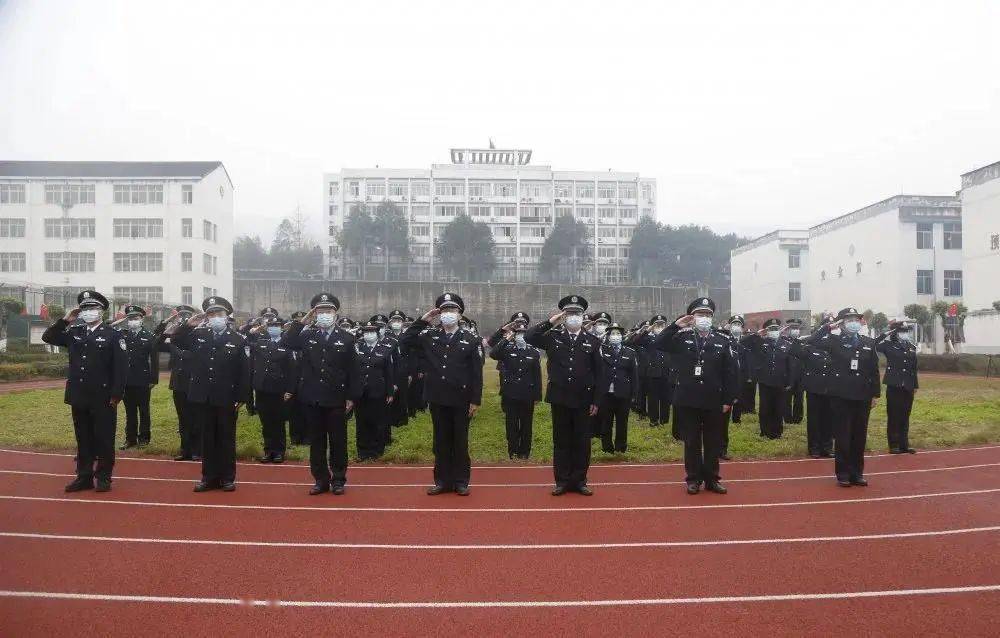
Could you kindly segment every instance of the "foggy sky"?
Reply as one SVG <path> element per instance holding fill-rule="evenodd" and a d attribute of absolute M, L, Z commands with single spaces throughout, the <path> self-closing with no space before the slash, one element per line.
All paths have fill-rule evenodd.
<path fill-rule="evenodd" d="M 424 168 L 449 161 L 450 146 L 484 146 L 492 136 L 500 147 L 533 148 L 532 162 L 563 170 L 633 170 L 658 180 L 660 221 L 700 224 L 753 236 L 777 227 L 805 227 L 901 192 L 946 195 L 959 189 L 959 174 L 1000 159 L 1000 48 L 995 44 L 1000 2 L 621 2 L 138 2 L 0 0 L 0 159 L 69 160 L 223 160 L 236 185 L 236 233 L 257 233 L 267 242 L 279 220 L 300 206 L 323 242 L 322 173 L 348 167 Z"/>

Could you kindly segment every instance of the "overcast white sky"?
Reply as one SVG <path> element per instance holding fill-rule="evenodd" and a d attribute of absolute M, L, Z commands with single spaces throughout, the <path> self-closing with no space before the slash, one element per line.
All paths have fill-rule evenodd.
<path fill-rule="evenodd" d="M 101 160 L 222 160 L 236 183 L 236 232 L 258 233 L 268 242 L 275 225 L 300 204 L 321 236 L 322 172 L 351 166 L 422 167 L 449 161 L 449 147 L 485 145 L 492 136 L 500 147 L 533 148 L 533 162 L 565 169 L 632 169 L 658 180 L 660 221 L 705 223 L 718 231 L 757 234 L 776 228 L 810 225 L 901 192 L 948 195 L 959 188 L 959 174 L 1000 159 L 1000 1 L 949 2 L 580 2 L 193 2 L 0 0 L 0 159 Z"/>

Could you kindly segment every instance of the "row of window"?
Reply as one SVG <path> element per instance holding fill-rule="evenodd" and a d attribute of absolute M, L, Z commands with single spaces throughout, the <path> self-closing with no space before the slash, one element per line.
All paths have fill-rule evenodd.
<path fill-rule="evenodd" d="M 961 222 L 950 222 L 943 224 L 943 248 L 950 250 L 957 250 L 962 248 L 962 226 Z M 933 224 L 929 223 L 918 223 L 916 226 L 916 245 L 917 249 L 934 249 L 933 236 Z"/>
<path fill-rule="evenodd" d="M 45 218 L 44 223 L 44 237 L 58 239 L 95 238 L 95 218 Z M 145 238 L 164 238 L 164 224 L 161 218 L 113 218 L 113 237 L 138 239 Z M 0 218 L 0 238 L 24 238 L 26 233 L 26 218 Z M 203 239 L 218 242 L 218 225 L 203 219 Z M 183 238 L 193 238 L 193 220 L 185 217 L 181 222 L 181 233 Z"/>
<path fill-rule="evenodd" d="M 45 184 L 45 204 L 66 205 L 95 204 L 96 186 L 92 184 L 67 183 L 69 184 Z M 118 204 L 162 204 L 164 200 L 164 184 L 114 184 L 113 189 L 113 203 Z M 0 204 L 26 204 L 26 184 L 0 183 Z M 193 185 L 181 185 L 182 204 L 193 204 Z"/>
<path fill-rule="evenodd" d="M 635 229 L 631 227 L 620 227 L 611 226 L 598 228 L 598 237 L 602 239 L 613 239 L 617 238 L 632 239 Z M 547 226 L 525 226 L 520 227 L 520 237 L 546 238 L 551 228 Z M 491 228 L 493 236 L 509 238 L 515 236 L 518 226 L 510 225 L 501 225 Z M 426 224 L 413 224 L 410 228 L 410 235 L 414 237 L 428 237 L 431 233 L 430 226 Z M 435 226 L 434 233 L 435 238 L 442 237 L 446 225 Z M 589 240 L 593 238 L 592 232 L 587 234 Z"/>
<path fill-rule="evenodd" d="M 45 252 L 45 272 L 95 272 L 96 252 L 71 252 Z M 113 256 L 113 271 L 118 272 L 163 272 L 164 253 L 152 252 L 116 253 Z M 0 272 L 26 272 L 26 252 L 1 252 L 0 257 Z M 213 275 L 218 275 L 218 257 L 204 253 L 203 258 L 203 273 Z M 181 272 L 191 272 L 193 268 L 193 254 L 185 251 L 181 256 Z"/>
<path fill-rule="evenodd" d="M 962 270 L 943 270 L 944 296 L 949 297 L 960 297 L 962 293 Z M 920 295 L 934 295 L 934 270 L 916 270 L 916 292 Z M 788 301 L 801 301 L 801 283 L 791 281 L 788 285 Z M 825 279 L 825 270 L 822 277 L 820 278 Z"/>
<path fill-rule="evenodd" d="M 594 182 L 562 182 L 522 181 L 520 185 L 520 198 L 593 198 L 595 193 Z M 426 180 L 389 180 L 367 180 L 364 185 L 364 195 L 369 198 L 400 197 L 430 197 L 430 182 Z M 517 183 L 513 181 L 469 181 L 468 188 L 468 197 L 516 197 L 518 193 Z M 636 199 L 636 184 L 626 182 L 598 182 L 596 191 L 599 198 L 614 199 Z M 466 182 L 462 180 L 436 180 L 434 184 L 434 195 L 441 197 L 466 197 Z M 358 198 L 362 196 L 362 180 L 347 181 L 347 193 L 349 197 Z M 652 185 L 642 184 L 643 199 L 652 202 Z M 329 185 L 329 197 L 337 197 L 340 185 L 332 181 Z"/>
<path fill-rule="evenodd" d="M 493 253 L 500 259 L 514 259 L 518 257 L 530 259 L 536 259 L 541 258 L 542 246 L 523 246 L 519 248 L 514 246 L 496 246 Z M 629 259 L 629 247 L 611 247 L 598 247 L 597 255 L 599 259 Z M 410 252 L 414 258 L 430 258 L 430 246 L 425 245 L 411 247 Z"/>
<path fill-rule="evenodd" d="M 121 287 L 115 286 L 112 291 L 115 299 L 127 299 L 134 303 L 164 303 L 163 287 L 156 286 Z M 193 290 L 191 286 L 182 286 L 180 303 L 187 305 L 194 305 Z M 203 287 L 202 292 L 202 299 L 217 295 L 217 288 Z"/>

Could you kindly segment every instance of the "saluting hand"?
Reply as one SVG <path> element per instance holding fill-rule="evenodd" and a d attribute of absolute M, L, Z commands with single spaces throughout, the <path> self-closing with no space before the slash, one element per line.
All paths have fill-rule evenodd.
<path fill-rule="evenodd" d="M 428 323 L 432 322 L 436 318 L 441 314 L 441 310 L 437 308 L 433 308 L 423 315 L 422 314 L 421 320 Z"/>
<path fill-rule="evenodd" d="M 729 413 L 732 407 L 732 406 L 728 404 L 724 404 L 722 407 L 722 411 L 725 415 L 725 413 Z"/>
<path fill-rule="evenodd" d="M 562 311 L 550 317 L 549 321 L 553 326 L 558 325 L 565 319 L 566 315 L 566 311 Z"/>
<path fill-rule="evenodd" d="M 589 416 L 594 417 L 597 415 L 598 411 L 598 406 L 595 404 L 591 404 L 589 411 Z"/>
<path fill-rule="evenodd" d="M 81 310 L 82 309 L 78 306 L 73 308 L 68 311 L 64 317 L 64 320 L 68 322 L 72 322 L 76 320 Z"/>
<path fill-rule="evenodd" d="M 201 324 L 205 317 L 205 313 L 197 313 L 187 320 L 187 325 L 191 327 L 196 327 Z"/>
<path fill-rule="evenodd" d="M 681 317 L 674 322 L 680 328 L 690 327 L 695 323 L 695 319 L 693 315 L 688 314 Z M 643 329 L 648 330 L 648 326 Z"/>
<path fill-rule="evenodd" d="M 302 317 L 298 319 L 298 322 L 304 325 L 309 325 L 315 318 L 316 312 L 316 308 L 312 308 L 307 314 Z"/>

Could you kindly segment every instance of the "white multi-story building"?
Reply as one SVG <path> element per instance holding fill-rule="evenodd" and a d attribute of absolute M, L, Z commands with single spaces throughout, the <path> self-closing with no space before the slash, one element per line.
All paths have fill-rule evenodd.
<path fill-rule="evenodd" d="M 371 209 L 387 199 L 404 211 L 410 242 L 410 258 L 403 268 L 407 279 L 439 279 L 447 273 L 435 253 L 435 244 L 450 221 L 462 214 L 488 224 L 494 238 L 498 267 L 492 278 L 497 281 L 537 281 L 542 246 L 559 216 L 573 216 L 587 224 L 595 262 L 580 264 L 594 283 L 615 283 L 628 279 L 628 250 L 634 230 L 641 216 L 656 218 L 656 181 L 631 172 L 593 171 L 555 171 L 549 166 L 530 164 L 531 150 L 485 149 L 451 149 L 451 164 L 433 164 L 430 169 L 343 169 L 338 173 L 326 173 L 323 178 L 323 199 L 328 217 L 330 238 L 324 264 L 328 277 L 342 279 L 360 278 L 360 266 L 343 257 L 337 238 L 353 206 L 366 205 Z M 379 255 L 373 255 L 368 263 L 384 264 Z M 382 273 L 377 265 L 370 272 Z"/>
<path fill-rule="evenodd" d="M 31 313 L 37 312 L 42 303 L 74 304 L 77 291 L 93 287 L 110 298 L 143 304 L 199 304 L 205 296 L 216 294 L 232 298 L 233 185 L 221 162 L 86 162 L 0 161 L 0 286 L 2 294 L 22 297 Z"/>
<path fill-rule="evenodd" d="M 964 331 L 966 352 L 1000 354 L 1000 313 L 992 305 L 1000 299 L 1000 161 L 962 175 L 962 186 L 961 195 L 964 232 L 965 236 L 963 241 L 965 287 L 964 302 L 969 310 Z"/>
<path fill-rule="evenodd" d="M 750 327 L 759 327 L 766 318 L 797 318 L 805 320 L 809 318 L 810 308 L 806 285 L 809 271 L 809 230 L 777 230 L 736 248 L 731 253 L 731 305 L 735 312 L 743 313 Z"/>

